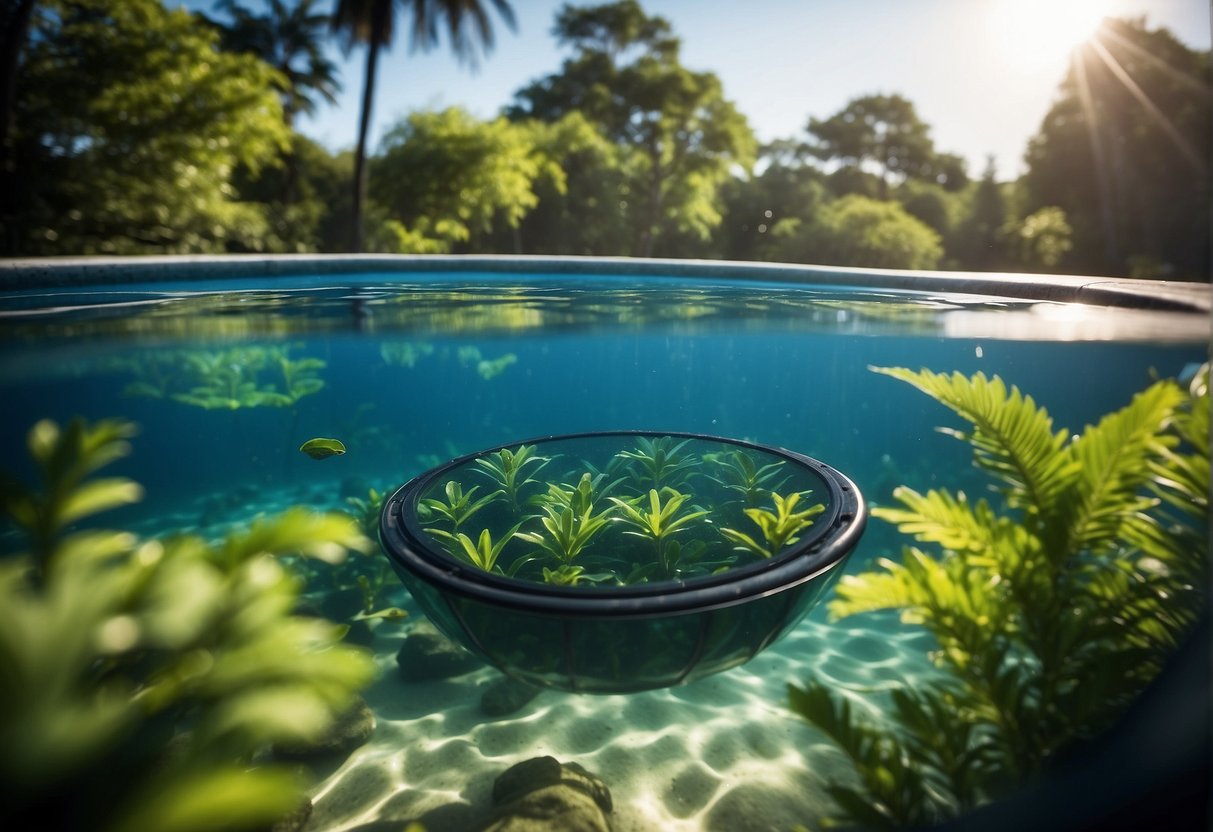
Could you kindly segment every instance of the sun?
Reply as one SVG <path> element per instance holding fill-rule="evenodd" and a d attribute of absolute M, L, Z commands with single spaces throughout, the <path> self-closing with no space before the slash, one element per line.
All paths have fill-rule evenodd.
<path fill-rule="evenodd" d="M 1112 0 L 990 0 L 989 26 L 991 35 L 1011 60 L 1034 64 L 1055 62 L 1065 58 L 1073 49 L 1089 39 L 1094 34 L 1103 18 L 1111 12 Z"/>

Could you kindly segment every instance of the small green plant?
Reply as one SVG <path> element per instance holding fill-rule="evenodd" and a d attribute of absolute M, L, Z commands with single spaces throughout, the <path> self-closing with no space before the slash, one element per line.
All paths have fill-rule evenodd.
<path fill-rule="evenodd" d="M 521 445 L 516 450 L 502 449 L 488 456 L 476 459 L 475 463 L 483 473 L 499 486 L 499 493 L 504 495 L 512 508 L 516 510 L 519 506 L 521 489 L 534 482 L 533 476 L 549 462 L 549 458 L 536 456 L 534 446 Z M 529 473 L 524 473 L 524 469 L 535 464 Z"/>
<path fill-rule="evenodd" d="M 654 439 L 639 436 L 635 450 L 619 452 L 618 456 L 630 462 L 630 472 L 634 481 L 639 487 L 660 489 L 664 487 L 679 488 L 684 486 L 687 479 L 699 466 L 699 459 L 681 451 L 691 440 L 676 441 L 671 437 L 661 437 Z"/>
<path fill-rule="evenodd" d="M 480 486 L 472 486 L 465 494 L 460 483 L 451 479 L 445 486 L 446 502 L 436 498 L 426 498 L 419 501 L 420 515 L 423 511 L 428 513 L 429 521 L 423 514 L 422 521 L 433 522 L 440 518 L 451 524 L 451 533 L 456 533 L 467 520 L 499 496 L 501 492 L 495 491 L 473 502 L 472 497 Z"/>
<path fill-rule="evenodd" d="M 577 557 L 595 536 L 606 527 L 609 519 L 609 512 L 594 514 L 592 504 L 579 511 L 572 507 L 555 504 L 542 505 L 544 514 L 539 516 L 544 532 L 518 532 L 518 538 L 539 546 L 545 552 L 562 564 L 567 564 Z"/>
<path fill-rule="evenodd" d="M 451 541 L 450 549 L 454 555 L 487 572 L 503 572 L 497 565 L 497 561 L 503 549 L 516 534 L 522 524 L 518 524 L 507 531 L 494 543 L 489 529 L 483 529 L 475 543 L 468 535 L 461 533 L 452 534 L 437 530 L 438 535 Z M 520 565 L 516 563 L 511 566 L 515 569 Z"/>
<path fill-rule="evenodd" d="M 799 512 L 794 511 L 801 498 L 801 493 L 793 493 L 785 497 L 771 492 L 775 512 L 759 508 L 748 508 L 743 511 L 759 528 L 763 537 L 762 543 L 755 540 L 752 536 L 730 528 L 720 528 L 721 534 L 736 544 L 739 551 L 747 551 L 764 558 L 769 558 L 796 542 L 800 533 L 812 526 L 814 517 L 824 511 L 824 505 L 819 503 Z"/>
<path fill-rule="evenodd" d="M 385 363 L 391 365 L 402 366 L 410 368 L 415 367 L 419 360 L 434 353 L 434 345 L 424 342 L 384 342 L 380 348 L 380 354 Z"/>
<path fill-rule="evenodd" d="M 834 619 L 879 610 L 900 610 L 903 622 L 924 626 L 935 638 L 941 679 L 893 695 L 892 728 L 857 719 L 845 701 L 818 682 L 790 689 L 792 707 L 842 747 L 859 775 L 860 787 L 831 785 L 841 821 L 871 828 L 931 824 L 979 804 L 1035 775 L 1073 742 L 1092 738 L 1111 725 L 1158 671 L 1207 602 L 1209 455 L 1208 366 L 1204 367 L 1185 392 L 1172 380 L 1159 381 L 1079 435 L 1055 428 L 1046 410 L 999 378 L 876 368 L 929 394 L 971 424 L 970 431 L 947 431 L 972 445 L 975 465 L 994 481 L 997 503 L 939 489 L 922 494 L 902 486 L 894 494 L 900 505 L 872 512 L 914 540 L 900 561 L 880 560 L 881 569 L 843 578 L 829 609 Z"/>
<path fill-rule="evenodd" d="M 766 494 L 777 491 L 786 483 L 789 477 L 778 478 L 784 467 L 784 462 L 776 461 L 759 467 L 750 455 L 742 451 L 736 450 L 725 453 L 705 455 L 704 461 L 713 467 L 718 475 L 710 477 L 726 488 L 740 494 L 747 506 L 755 506 Z"/>
<path fill-rule="evenodd" d="M 309 357 L 294 359 L 290 357 L 291 345 L 270 347 L 238 346 L 215 350 L 174 350 L 150 353 L 115 364 L 115 368 L 134 373 L 135 379 L 124 389 L 128 395 L 169 400 L 205 409 L 233 410 L 252 407 L 291 407 L 304 397 L 320 391 L 326 385 L 319 375 L 327 362 Z"/>
<path fill-rule="evenodd" d="M 695 508 L 680 515 L 679 511 L 690 496 L 667 486 L 660 492 L 651 488 L 648 493 L 648 511 L 644 506 L 644 498 L 639 497 L 629 501 L 614 497 L 609 498 L 618 508 L 617 518 L 633 528 L 623 533 L 653 540 L 656 549 L 658 563 L 668 563 L 667 543 L 673 534 L 687 529 L 692 522 L 709 514 L 707 510 Z"/>
<path fill-rule="evenodd" d="M 4 480 L 2 512 L 26 536 L 29 550 L 0 560 L 0 790 L 0 825 L 7 829 L 176 830 L 267 827 L 302 801 L 301 784 L 290 768 L 253 758 L 272 743 L 315 740 L 350 703 L 353 691 L 370 680 L 374 667 L 366 653 L 338 644 L 343 629 L 326 621 L 293 615 L 299 584 L 280 564 L 278 556 L 290 553 L 334 561 L 370 544 L 347 516 L 292 509 L 213 545 L 193 535 L 146 541 L 129 532 L 74 528 L 77 522 L 139 498 L 139 487 L 123 477 L 92 478 L 94 472 L 127 454 L 133 427 L 124 421 L 74 422 L 64 427 L 42 420 L 30 431 L 28 444 L 41 480 L 41 490 Z"/>

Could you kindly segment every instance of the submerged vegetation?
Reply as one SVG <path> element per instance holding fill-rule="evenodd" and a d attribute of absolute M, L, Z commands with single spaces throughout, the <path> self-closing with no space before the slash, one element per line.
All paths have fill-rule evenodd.
<path fill-rule="evenodd" d="M 293 407 L 301 398 L 319 392 L 325 385 L 318 372 L 327 366 L 325 361 L 313 357 L 291 358 L 292 345 L 276 346 L 236 346 L 215 350 L 200 349 L 148 351 L 109 362 L 108 369 L 132 374 L 136 378 L 125 387 L 126 395 L 173 401 L 205 409 L 233 410 L 256 407 Z"/>
<path fill-rule="evenodd" d="M 42 420 L 29 432 L 28 445 L 41 481 L 37 489 L 3 480 L 3 516 L 24 534 L 28 550 L 0 561 L 0 799 L 0 824 L 10 829 L 194 830 L 208 828 L 267 828 L 303 803 L 302 786 L 293 769 L 256 756 L 273 744 L 315 740 L 350 705 L 354 691 L 370 680 L 374 666 L 363 652 L 339 644 L 343 627 L 293 613 L 301 587 L 279 560 L 286 554 L 335 563 L 371 544 L 349 517 L 291 509 L 213 543 L 188 535 L 144 540 L 129 532 L 76 527 L 100 512 L 139 500 L 141 488 L 123 477 L 96 477 L 97 471 L 128 454 L 133 425 L 111 420 L 62 426 Z"/>
<path fill-rule="evenodd" d="M 923 626 L 937 640 L 938 679 L 892 693 L 891 726 L 860 718 L 845 698 L 815 680 L 790 689 L 792 707 L 839 746 L 855 766 L 859 785 L 831 784 L 840 821 L 869 828 L 928 825 L 988 801 L 1047 768 L 1067 748 L 1108 728 L 1159 671 L 1207 603 L 1209 460 L 1208 365 L 1183 390 L 1174 380 L 1157 381 L 1124 407 L 1077 434 L 1055 429 L 1047 410 L 1000 378 L 879 368 L 875 370 L 915 386 L 971 423 L 967 431 L 947 431 L 972 445 L 975 465 L 991 479 L 996 499 L 971 500 L 964 492 L 896 490 L 899 505 L 872 511 L 914 541 L 898 560 L 883 559 L 878 569 L 843 578 L 829 609 L 835 619 L 878 610 L 899 610 L 904 623 Z"/>
<path fill-rule="evenodd" d="M 759 449 L 742 449 L 703 440 L 658 436 L 607 437 L 552 440 L 541 455 L 536 444 L 490 451 L 445 473 L 422 493 L 416 504 L 417 515 L 432 540 L 452 557 L 486 571 L 558 585 L 617 585 L 697 577 L 775 557 L 800 540 L 826 506 L 818 502 L 799 512 L 792 510 L 822 485 L 819 477 L 789 460 Z M 748 520 L 759 527 L 761 542 L 731 527 Z M 473 477 L 490 482 L 494 490 L 482 493 L 480 484 L 464 486 Z M 760 483 L 793 490 L 760 492 Z M 716 472 L 733 472 L 732 481 L 726 483 Z"/>

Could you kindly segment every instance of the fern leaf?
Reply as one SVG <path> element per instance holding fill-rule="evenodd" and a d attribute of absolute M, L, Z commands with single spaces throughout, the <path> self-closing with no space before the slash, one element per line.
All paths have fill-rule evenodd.
<path fill-rule="evenodd" d="M 1065 540 L 1061 541 L 1064 552 L 1094 550 L 1117 539 L 1126 521 L 1148 506 L 1149 502 L 1137 497 L 1137 493 L 1153 476 L 1149 462 L 1174 443 L 1174 438 L 1163 434 L 1183 396 L 1177 385 L 1170 381 L 1157 383 L 1138 395 L 1124 408 L 1103 418 L 1096 426 L 1089 426 L 1067 451 L 1079 469 L 1072 495 L 1064 513 Z"/>
<path fill-rule="evenodd" d="M 1052 420 L 1047 411 L 1013 386 L 1009 390 L 999 376 L 988 379 L 980 372 L 969 378 L 957 372 L 950 375 L 899 368 L 871 367 L 873 371 L 907 382 L 954 411 L 974 426 L 970 435 L 951 432 L 973 444 L 976 464 L 1005 483 L 1008 504 L 1041 515 L 1052 515 L 1058 497 L 1077 469 L 1063 452 L 1066 430 L 1053 432 Z"/>

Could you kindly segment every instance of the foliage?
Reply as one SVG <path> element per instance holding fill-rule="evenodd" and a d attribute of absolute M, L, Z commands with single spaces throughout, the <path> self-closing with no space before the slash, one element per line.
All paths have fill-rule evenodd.
<path fill-rule="evenodd" d="M 417 111 L 389 130 L 383 141 L 383 153 L 372 162 L 371 194 L 400 226 L 402 237 L 402 246 L 408 238 L 412 250 L 448 251 L 452 245 L 466 242 L 497 227 L 514 229 L 538 202 L 535 190 L 537 180 L 548 179 L 557 193 L 564 189 L 564 171 L 538 151 L 530 128 L 500 119 L 481 123 L 461 108 L 451 108 L 438 112 Z"/>
<path fill-rule="evenodd" d="M 1207 365 L 1185 393 L 1174 381 L 1159 381 L 1079 435 L 1054 428 L 1047 411 L 1002 379 L 895 369 L 876 370 L 912 384 L 957 413 L 971 425 L 970 431 L 946 431 L 972 445 L 975 465 L 994 481 L 998 504 L 936 489 L 923 495 L 903 486 L 894 493 L 900 505 L 873 511 L 921 545 L 906 546 L 902 561 L 880 560 L 880 570 L 843 578 L 830 609 L 835 618 L 884 609 L 900 609 L 903 622 L 923 625 L 936 638 L 941 679 L 894 696 L 894 732 L 863 723 L 819 683 L 792 690 L 794 708 L 842 746 L 860 774 L 861 788 L 831 787 L 840 812 L 848 821 L 879 826 L 931 823 L 984 801 L 1039 772 L 1070 745 L 1106 730 L 1158 671 L 1205 604 L 1209 474 Z M 938 547 L 934 555 L 920 544 Z"/>
<path fill-rule="evenodd" d="M 452 480 L 447 482 L 444 491 L 446 498 L 445 502 L 437 498 L 425 498 L 420 501 L 419 506 L 429 516 L 423 515 L 425 522 L 435 522 L 440 519 L 450 524 L 452 532 L 457 533 L 464 523 L 496 498 L 502 492 L 494 491 L 473 502 L 472 497 L 480 486 L 474 486 L 465 492 L 459 482 Z"/>
<path fill-rule="evenodd" d="M 624 533 L 652 539 L 660 552 L 663 544 L 669 536 L 687 528 L 691 522 L 708 514 L 706 510 L 696 509 L 680 514 L 679 510 L 690 496 L 667 486 L 660 490 L 650 489 L 647 495 L 648 506 L 646 511 L 642 497 L 627 501 L 614 497 L 608 498 L 617 506 L 619 519 L 634 529 Z"/>
<path fill-rule="evenodd" d="M 299 590 L 275 556 L 291 552 L 332 561 L 369 544 L 348 518 L 293 509 L 212 545 L 193 535 L 145 541 L 128 532 L 73 528 L 76 522 L 137 498 L 139 488 L 124 477 L 92 478 L 91 474 L 128 453 L 132 425 L 118 421 L 59 425 L 42 420 L 29 433 L 29 447 L 41 477 L 42 491 L 8 483 L 3 494 L 3 511 L 27 536 L 31 550 L 0 562 L 0 745 L 0 819 L 7 828 L 191 829 L 264 827 L 299 806 L 301 787 L 289 769 L 262 760 L 253 766 L 252 755 L 271 743 L 315 739 L 349 703 L 353 691 L 371 678 L 372 664 L 362 653 L 337 645 L 341 630 L 324 621 L 291 615 Z"/>
<path fill-rule="evenodd" d="M 462 532 L 451 535 L 440 530 L 436 533 L 449 538 L 455 544 L 452 548 L 456 555 L 486 572 L 501 571 L 497 566 L 498 557 L 505 546 L 516 534 L 522 524 L 517 524 L 504 534 L 494 543 L 489 529 L 483 529 L 475 542 Z"/>
<path fill-rule="evenodd" d="M 777 480 L 784 466 L 783 461 L 776 461 L 759 467 L 751 455 L 739 450 L 724 453 L 704 456 L 704 460 L 718 473 L 713 479 L 727 489 L 739 493 L 748 506 L 756 505 L 763 495 L 777 490 L 788 480 L 787 476 Z"/>
<path fill-rule="evenodd" d="M 1077 53 L 1054 101 L 1026 152 L 1027 214 L 1052 205 L 1062 210 L 1073 229 L 1073 249 L 1062 263 L 1068 269 L 1090 274 L 1127 274 L 1131 258 L 1150 257 L 1165 265 L 1171 276 L 1207 280 L 1210 176 L 1207 154 L 1213 103 L 1208 91 L 1209 52 L 1189 49 L 1165 29 L 1149 30 L 1144 20 L 1109 19 Z"/>
<path fill-rule="evenodd" d="M 1058 267 L 1072 247 L 1073 231 L 1062 209 L 1050 206 L 1038 209 L 1013 227 L 1011 241 L 1019 262 L 1027 268 L 1052 269 Z"/>
<path fill-rule="evenodd" d="M 760 508 L 746 508 L 744 514 L 757 525 L 762 534 L 764 543 L 760 543 L 748 534 L 729 528 L 720 528 L 721 533 L 728 539 L 738 544 L 739 550 L 752 552 L 764 558 L 771 558 L 796 541 L 800 533 L 813 525 L 812 518 L 826 510 L 824 504 L 815 504 L 799 512 L 793 511 L 801 499 L 802 493 L 793 493 L 784 497 L 772 491 L 771 495 L 775 512 Z"/>
<path fill-rule="evenodd" d="M 544 514 L 540 519 L 546 535 L 533 532 L 519 533 L 518 538 L 539 546 L 563 565 L 568 565 L 607 524 L 611 516 L 611 509 L 598 512 L 593 511 L 595 500 L 604 495 L 605 490 L 596 489 L 595 484 L 589 473 L 584 473 L 575 488 L 569 488 L 556 483 L 550 484 L 546 494 L 536 496 L 533 501 L 537 503 Z"/>
<path fill-rule="evenodd" d="M 317 372 L 327 365 L 323 360 L 309 357 L 294 359 L 290 357 L 291 345 L 278 346 L 238 346 L 215 350 L 196 349 L 155 351 L 124 359 L 111 365 L 113 369 L 133 373 L 137 379 L 124 388 L 127 395 L 170 400 L 206 409 L 236 409 L 252 407 L 291 407 L 304 397 L 320 391 L 326 385 Z"/>
<path fill-rule="evenodd" d="M 328 438 L 317 437 L 306 441 L 300 446 L 299 450 L 314 459 L 322 459 L 337 455 L 345 455 L 346 447 L 340 440 Z"/>
<path fill-rule="evenodd" d="M 635 0 L 623 0 L 595 6 L 563 6 L 555 24 L 556 39 L 574 50 L 559 73 L 538 80 L 518 92 L 510 117 L 554 122 L 578 110 L 600 128 L 607 137 L 626 151 L 627 192 L 618 203 L 626 209 L 633 234 L 631 253 L 647 257 L 655 253 L 661 237 L 684 232 L 705 240 L 721 219 L 714 203 L 716 194 L 734 166 L 748 167 L 752 163 L 756 145 L 746 120 L 724 96 L 720 81 L 713 73 L 689 71 L 679 60 L 680 45 L 665 18 L 647 16 Z"/>
<path fill-rule="evenodd" d="M 826 204 L 808 224 L 786 219 L 775 226 L 773 233 L 782 240 L 775 254 L 778 259 L 834 265 L 923 270 L 936 268 L 943 254 L 940 237 L 930 228 L 910 215 L 897 203 L 880 201 L 857 195 L 848 195 Z"/>
<path fill-rule="evenodd" d="M 535 455 L 535 446 L 520 445 L 516 450 L 504 448 L 490 455 L 476 459 L 475 463 L 483 473 L 500 486 L 500 491 L 509 500 L 511 507 L 518 508 L 521 489 L 534 481 L 533 476 L 549 462 L 550 458 Z M 523 470 L 530 465 L 539 465 L 524 475 Z"/>
<path fill-rule="evenodd" d="M 650 438 L 642 436 L 637 438 L 637 447 L 633 450 L 621 451 L 619 457 L 630 462 L 628 471 L 635 483 L 647 483 L 656 488 L 668 487 L 675 488 L 681 487 L 698 466 L 698 459 L 682 451 L 691 440 L 676 441 L 671 437 Z"/>
<path fill-rule="evenodd" d="M 909 177 L 937 183 L 953 189 L 962 188 L 967 181 L 962 160 L 956 156 L 936 152 L 928 127 L 918 116 L 912 103 L 901 95 L 866 95 L 850 101 L 843 110 L 824 120 L 810 119 L 807 130 L 817 140 L 811 146 L 813 153 L 825 162 L 838 161 L 845 165 L 860 168 L 867 164 L 874 164 L 881 173 L 881 199 L 887 198 L 889 186 Z"/>
<path fill-rule="evenodd" d="M 14 118 L 16 166 L 20 171 L 21 201 L 28 206 L 20 251 L 26 254 L 223 252 L 230 243 L 255 250 L 267 229 L 265 214 L 257 205 L 239 202 L 231 186 L 233 170 L 239 163 L 254 171 L 276 160 L 290 138 L 273 86 L 282 82 L 278 73 L 253 56 L 218 51 L 218 34 L 184 9 L 167 10 L 158 0 L 53 0 L 40 6 L 22 65 Z"/>

